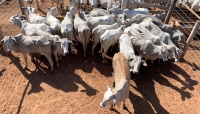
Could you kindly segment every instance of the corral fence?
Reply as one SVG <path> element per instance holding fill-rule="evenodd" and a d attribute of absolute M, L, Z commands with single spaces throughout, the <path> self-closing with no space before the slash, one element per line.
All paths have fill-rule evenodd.
<path fill-rule="evenodd" d="M 192 69 L 197 78 L 199 79 L 200 71 L 200 32 L 200 21 L 199 23 L 200 17 L 200 13 L 199 11 L 195 12 L 187 5 L 180 1 L 177 2 L 177 4 L 175 0 L 174 7 L 172 8 L 171 15 L 172 15 L 170 19 L 169 24 L 176 30 L 178 30 L 184 33 L 186 37 L 186 43 L 185 45 L 181 44 L 179 44 L 180 48 L 184 51 L 183 52 L 182 60 L 192 67 Z"/>

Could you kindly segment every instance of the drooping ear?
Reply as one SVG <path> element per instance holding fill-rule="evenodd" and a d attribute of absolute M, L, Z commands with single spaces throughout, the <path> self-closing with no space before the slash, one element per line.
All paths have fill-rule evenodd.
<path fill-rule="evenodd" d="M 12 39 L 15 43 L 16 41 L 15 37 L 10 36 L 11 40 Z"/>
<path fill-rule="evenodd" d="M 134 58 L 131 58 L 127 61 L 131 61 L 135 59 Z"/>
<path fill-rule="evenodd" d="M 74 47 L 74 45 L 72 41 L 69 41 L 69 43 L 73 45 Z"/>
<path fill-rule="evenodd" d="M 143 59 L 142 62 L 143 66 L 147 66 L 147 64 Z"/>
<path fill-rule="evenodd" d="M 113 103 L 116 104 L 116 97 L 117 96 L 113 95 Z"/>

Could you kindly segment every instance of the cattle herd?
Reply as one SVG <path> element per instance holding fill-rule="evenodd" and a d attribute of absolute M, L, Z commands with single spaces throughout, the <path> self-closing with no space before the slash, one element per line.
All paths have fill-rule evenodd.
<path fill-rule="evenodd" d="M 15 15 L 10 17 L 9 21 L 21 29 L 21 34 L 14 36 L 5 36 L 1 41 L 1 43 L 5 48 L 7 52 L 15 51 L 16 52 L 21 52 L 25 60 L 25 68 L 28 68 L 27 59 L 27 52 L 33 61 L 32 53 L 39 53 L 45 56 L 48 60 L 51 67 L 51 71 L 53 71 L 53 66 L 52 54 L 55 59 L 57 67 L 59 67 L 59 60 L 62 60 L 61 56 L 64 56 L 70 52 L 69 49 L 79 42 L 82 44 L 84 55 L 82 56 L 86 57 L 86 50 L 89 42 L 93 42 L 91 55 L 94 56 L 95 48 L 99 42 L 101 45 L 100 53 L 102 54 L 103 62 L 106 63 L 106 59 L 110 59 L 113 61 L 113 65 L 115 81 L 115 89 L 108 88 L 104 95 L 104 99 L 99 106 L 104 107 L 108 104 L 113 104 L 120 105 L 120 102 L 125 100 L 129 95 L 130 71 L 137 74 L 139 73 L 140 65 L 147 65 L 146 61 L 149 60 L 161 59 L 166 62 L 169 59 L 173 59 L 177 62 L 182 54 L 182 50 L 178 47 L 178 43 L 185 43 L 186 36 L 182 32 L 175 30 L 170 26 L 164 23 L 160 20 L 164 17 L 162 11 L 161 14 L 150 15 L 149 10 L 144 8 L 128 9 L 120 9 L 120 3 L 113 3 L 113 6 L 108 9 L 94 8 L 89 12 L 80 9 L 77 14 L 77 7 L 74 5 L 66 6 L 69 10 L 61 23 L 56 17 L 59 15 L 57 8 L 53 7 L 51 8 L 46 17 L 39 16 L 35 13 L 35 9 L 32 7 L 26 7 L 28 14 L 28 20 L 25 20 L 24 16 L 20 15 Z M 112 58 L 106 54 L 110 46 L 114 49 L 119 51 Z"/>

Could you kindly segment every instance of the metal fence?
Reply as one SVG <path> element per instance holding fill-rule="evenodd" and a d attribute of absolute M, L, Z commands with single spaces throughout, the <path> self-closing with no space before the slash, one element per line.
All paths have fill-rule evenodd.
<path fill-rule="evenodd" d="M 187 39 L 184 39 L 187 41 L 185 45 L 180 44 L 180 48 L 184 51 L 183 59 L 188 65 L 192 67 L 192 69 L 196 75 L 199 80 L 198 76 L 200 76 L 200 38 L 200 21 L 199 23 L 200 18 L 199 16 L 200 12 L 195 12 L 192 10 L 185 4 L 181 2 L 179 3 L 181 4 L 176 4 L 176 5 L 172 13 L 171 22 L 170 20 L 170 25 L 172 25 L 174 29 L 182 31 L 187 37 Z"/>

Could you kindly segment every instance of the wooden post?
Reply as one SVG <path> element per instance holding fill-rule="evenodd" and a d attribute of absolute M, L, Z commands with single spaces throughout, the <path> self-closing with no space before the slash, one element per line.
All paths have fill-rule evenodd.
<path fill-rule="evenodd" d="M 39 5 L 38 0 L 36 0 L 36 5 L 38 11 L 40 9 Z"/>
<path fill-rule="evenodd" d="M 0 40 L 4 39 L 3 38 L 3 33 L 1 29 L 1 26 L 0 29 Z"/>
<path fill-rule="evenodd" d="M 200 26 L 200 21 L 198 20 L 197 20 L 194 27 L 191 32 L 187 40 L 183 50 L 183 53 L 181 57 L 182 59 L 186 53 L 186 51 L 187 51 L 189 46 L 193 40 L 193 39 L 196 34 L 196 33 Z"/>
<path fill-rule="evenodd" d="M 167 14 L 165 18 L 165 19 L 164 23 L 167 24 L 169 23 L 170 19 L 175 7 L 177 0 L 173 0 L 172 4 L 171 4 Z"/>
<path fill-rule="evenodd" d="M 25 13 L 24 9 L 21 8 L 25 6 L 24 5 L 23 0 L 19 0 L 20 7 L 22 14 L 22 15 L 26 15 L 26 11 Z"/>

